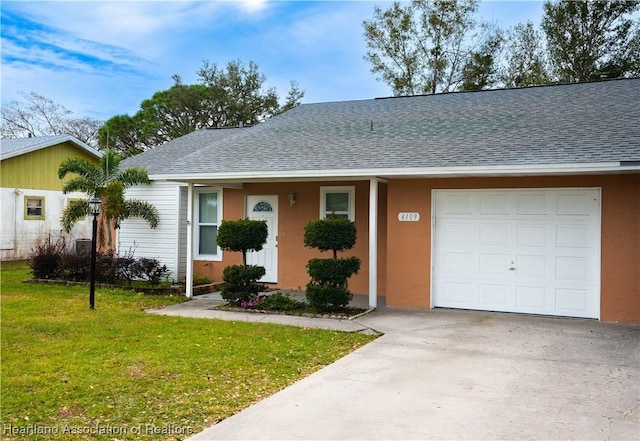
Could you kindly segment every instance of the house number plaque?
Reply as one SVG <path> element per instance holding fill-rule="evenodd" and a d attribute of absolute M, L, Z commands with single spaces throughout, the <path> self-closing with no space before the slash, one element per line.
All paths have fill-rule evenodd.
<path fill-rule="evenodd" d="M 398 220 L 402 222 L 416 222 L 420 220 L 420 214 L 416 212 L 400 212 L 398 215 Z"/>

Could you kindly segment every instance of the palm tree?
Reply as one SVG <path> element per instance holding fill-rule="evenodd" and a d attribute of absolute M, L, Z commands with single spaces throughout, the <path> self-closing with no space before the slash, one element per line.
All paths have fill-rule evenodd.
<path fill-rule="evenodd" d="M 84 159 L 76 158 L 67 158 L 59 165 L 58 175 L 61 180 L 69 173 L 73 173 L 77 175 L 63 184 L 63 193 L 76 192 L 85 192 L 89 198 L 96 197 L 102 201 L 102 211 L 106 228 L 100 229 L 99 238 L 100 243 L 104 245 L 106 232 L 106 241 L 108 249 L 113 249 L 112 245 L 111 228 L 119 228 L 121 221 L 131 217 L 141 218 L 148 222 L 151 228 L 156 228 L 159 222 L 158 210 L 148 202 L 137 200 L 128 200 L 124 197 L 126 189 L 134 185 L 150 183 L 146 169 L 135 167 L 120 171 L 119 166 L 122 159 L 115 150 L 105 150 L 98 166 Z M 63 228 L 68 234 L 76 223 L 87 215 L 88 209 L 88 198 L 68 207 L 64 210 L 61 221 Z"/>

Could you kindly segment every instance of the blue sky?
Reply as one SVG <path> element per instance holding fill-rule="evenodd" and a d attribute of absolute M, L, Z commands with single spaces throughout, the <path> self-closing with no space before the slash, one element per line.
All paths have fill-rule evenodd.
<path fill-rule="evenodd" d="M 375 79 L 363 57 L 366 49 L 362 34 L 362 21 L 372 17 L 374 5 L 389 6 L 387 1 L 230 1 L 128 1 L 114 2 L 92 1 L 1 1 L 1 71 L 2 103 L 20 98 L 17 92 L 37 92 L 64 105 L 77 117 L 89 116 L 102 119 L 125 113 L 134 114 L 143 100 L 172 85 L 172 75 L 179 74 L 187 85 L 197 81 L 196 73 L 204 59 L 223 67 L 229 60 L 255 61 L 267 79 L 267 86 L 275 86 L 282 98 L 287 94 L 290 80 L 295 80 L 306 93 L 303 103 L 363 99 L 391 95 L 390 88 Z M 480 18 L 494 21 L 503 28 L 529 20 L 538 24 L 542 15 L 542 1 L 482 1 L 480 8 Z"/>

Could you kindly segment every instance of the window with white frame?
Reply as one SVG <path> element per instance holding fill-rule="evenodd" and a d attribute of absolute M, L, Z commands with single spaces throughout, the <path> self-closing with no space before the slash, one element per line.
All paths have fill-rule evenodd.
<path fill-rule="evenodd" d="M 206 260 L 219 260 L 221 257 L 221 253 L 216 241 L 218 228 L 222 216 L 221 201 L 221 192 L 203 189 L 197 191 L 196 196 L 195 213 L 196 225 L 194 239 L 195 239 L 196 257 Z"/>
<path fill-rule="evenodd" d="M 341 186 L 339 187 L 321 187 L 320 198 L 320 217 L 325 218 L 330 215 L 334 215 L 342 218 L 346 218 L 352 221 L 355 221 L 355 187 L 351 186 Z"/>
<path fill-rule="evenodd" d="M 24 220 L 45 220 L 45 198 L 41 196 L 24 196 Z"/>

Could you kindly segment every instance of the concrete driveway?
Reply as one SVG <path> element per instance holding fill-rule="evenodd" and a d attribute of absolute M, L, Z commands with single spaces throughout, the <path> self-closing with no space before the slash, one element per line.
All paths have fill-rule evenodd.
<path fill-rule="evenodd" d="M 548 318 L 510 314 L 441 310 L 421 312 L 385 308 L 358 319 L 358 323 L 385 333 L 380 338 L 331 365 L 191 438 L 196 440 L 248 439 L 311 440 L 379 439 L 400 440 L 436 439 L 557 439 L 640 440 L 640 326 L 608 324 L 589 320 Z"/>

